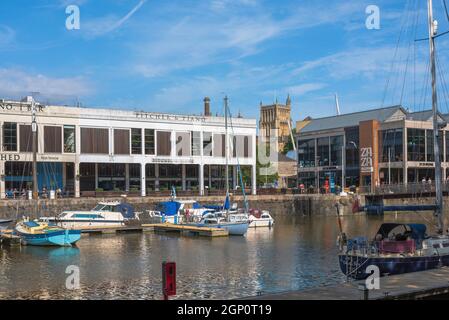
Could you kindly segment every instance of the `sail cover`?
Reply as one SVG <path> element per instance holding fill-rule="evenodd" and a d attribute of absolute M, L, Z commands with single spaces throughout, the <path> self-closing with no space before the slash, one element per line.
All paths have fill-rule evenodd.
<path fill-rule="evenodd" d="M 159 203 L 157 210 L 161 212 L 162 215 L 171 216 L 177 215 L 178 212 L 180 207 L 181 207 L 181 203 L 180 203 L 176 201 L 166 201 L 168 202 L 163 202 Z"/>

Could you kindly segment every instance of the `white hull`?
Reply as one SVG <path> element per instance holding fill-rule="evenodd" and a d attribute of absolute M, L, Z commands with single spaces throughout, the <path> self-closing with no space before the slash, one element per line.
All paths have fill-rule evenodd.
<path fill-rule="evenodd" d="M 69 221 L 71 220 L 63 221 L 59 220 L 55 221 L 49 220 L 47 221 L 52 222 L 59 226 L 63 228 L 70 229 L 79 229 L 96 228 L 100 228 L 105 227 L 103 228 L 112 227 L 121 227 L 125 225 L 123 221 L 112 221 L 108 222 L 102 221 Z"/>
<path fill-rule="evenodd" d="M 274 221 L 270 219 L 255 219 L 249 221 L 249 228 L 264 227 L 271 227 L 274 225 Z"/>

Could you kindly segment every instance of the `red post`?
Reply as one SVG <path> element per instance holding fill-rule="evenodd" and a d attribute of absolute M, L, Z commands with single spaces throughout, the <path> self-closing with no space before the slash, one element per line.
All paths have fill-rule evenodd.
<path fill-rule="evenodd" d="M 173 296 L 176 295 L 176 263 L 174 262 L 165 262 L 165 260 L 162 264 L 162 291 L 164 298 L 164 300 L 168 300 L 169 296 Z"/>

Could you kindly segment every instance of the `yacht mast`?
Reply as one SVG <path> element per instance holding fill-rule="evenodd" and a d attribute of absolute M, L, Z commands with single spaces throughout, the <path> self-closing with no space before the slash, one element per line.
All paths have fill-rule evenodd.
<path fill-rule="evenodd" d="M 438 233 L 442 235 L 444 228 L 442 213 L 443 208 L 442 185 L 441 163 L 439 145 L 439 134 L 438 113 L 436 81 L 435 49 L 434 36 L 435 38 L 437 32 L 436 27 L 436 22 L 433 18 L 433 9 L 432 0 L 428 0 L 428 24 L 429 38 L 430 60 L 432 83 L 432 100 L 433 122 L 433 130 L 435 162 L 435 181 L 436 203 L 435 216 L 437 221 Z"/>
<path fill-rule="evenodd" d="M 32 164 L 33 180 L 33 199 L 38 199 L 38 191 L 37 170 L 37 138 L 37 133 L 36 112 L 36 106 L 34 98 L 31 95 L 32 120 L 32 146 L 33 160 Z"/>
<path fill-rule="evenodd" d="M 230 195 L 229 194 L 229 169 L 228 160 L 229 150 L 228 131 L 228 98 L 226 95 L 224 99 L 225 109 L 225 154 L 226 172 L 225 176 L 226 190 L 226 196 Z"/>

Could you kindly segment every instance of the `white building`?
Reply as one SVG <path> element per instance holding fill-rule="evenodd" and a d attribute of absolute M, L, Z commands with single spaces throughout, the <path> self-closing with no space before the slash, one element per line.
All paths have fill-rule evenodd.
<path fill-rule="evenodd" d="M 229 119 L 229 148 L 225 148 L 225 133 L 224 118 L 211 116 L 209 110 L 209 99 L 205 98 L 205 116 L 130 111 L 120 110 L 37 105 L 38 139 L 38 189 L 45 188 L 49 190 L 59 188 L 78 197 L 90 194 L 94 191 L 114 191 L 139 193 L 142 197 L 154 191 L 167 190 L 174 186 L 181 190 L 193 190 L 202 195 L 206 189 L 224 189 L 225 150 L 228 150 L 229 157 L 231 187 L 238 184 L 237 167 L 251 168 L 251 181 L 244 182 L 252 187 L 252 194 L 256 193 L 256 119 L 233 118 Z M 7 191 L 31 189 L 32 183 L 31 105 L 29 101 L 8 101 L 0 100 L 0 118 L 2 147 L 0 157 L 0 192 L 3 199 Z"/>

